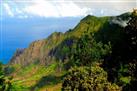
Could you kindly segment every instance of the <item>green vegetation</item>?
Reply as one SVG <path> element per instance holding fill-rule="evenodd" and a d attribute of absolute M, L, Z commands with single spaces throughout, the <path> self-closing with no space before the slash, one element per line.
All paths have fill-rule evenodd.
<path fill-rule="evenodd" d="M 137 18 L 136 14 L 126 13 L 119 16 L 113 17 L 97 17 L 88 15 L 88 16 L 81 20 L 79 24 L 73 29 L 71 29 L 67 32 L 63 34 L 64 33 L 59 33 L 55 32 L 45 40 L 40 40 L 32 43 L 20 56 L 14 57 L 10 63 L 5 67 L 5 73 L 9 76 L 13 76 L 12 87 L 9 89 L 12 91 L 46 91 L 44 90 L 51 91 L 61 91 L 59 90 L 68 91 L 132 91 L 136 88 L 137 80 Z M 125 21 L 129 21 L 125 28 L 122 23 Z"/>
<path fill-rule="evenodd" d="M 0 91 L 9 91 L 10 90 L 12 86 L 11 82 L 12 78 L 10 77 L 6 77 L 3 70 L 3 66 L 1 62 L 0 64 Z"/>
<path fill-rule="evenodd" d="M 62 87 L 63 87 L 62 90 L 65 91 L 105 91 L 103 90 L 108 91 L 120 91 L 120 88 L 115 84 L 110 84 L 112 83 L 108 82 L 107 77 L 107 72 L 104 71 L 103 68 L 99 67 L 96 63 L 96 65 L 93 65 L 89 67 L 75 67 L 69 70 L 68 74 L 67 75 L 64 79 L 64 81 Z"/>
<path fill-rule="evenodd" d="M 15 73 L 17 74 L 13 74 L 14 76 L 13 80 L 12 85 L 11 91 L 30 91 L 30 89 L 38 91 L 36 90 L 39 90 L 40 88 L 44 88 L 46 85 L 46 87 L 48 86 L 52 86 L 50 85 L 54 86 L 59 83 L 61 83 L 61 80 L 64 73 L 63 72 L 57 73 L 56 73 L 57 71 L 56 70 L 58 66 L 58 63 L 54 63 L 48 66 L 45 66 L 36 64 L 32 64 L 24 68 L 20 68 L 18 72 Z"/>
<path fill-rule="evenodd" d="M 106 44 L 104 44 L 101 42 L 96 42 L 92 33 L 89 35 L 85 33 L 85 35 L 80 38 L 76 44 L 77 45 L 73 48 L 72 49 L 71 57 L 72 59 L 70 60 L 74 61 L 72 62 L 80 66 L 85 65 L 91 65 L 92 63 L 93 62 L 99 60 L 97 61 L 102 61 L 99 59 L 104 59 L 102 58 L 106 55 L 109 55 L 111 52 L 111 45 L 110 43 Z"/>

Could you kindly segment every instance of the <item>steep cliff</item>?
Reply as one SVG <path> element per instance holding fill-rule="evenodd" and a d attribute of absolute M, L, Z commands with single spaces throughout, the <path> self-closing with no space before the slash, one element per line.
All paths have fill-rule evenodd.
<path fill-rule="evenodd" d="M 22 53 L 19 53 L 18 51 L 14 54 L 17 56 L 13 56 L 13 57 L 10 62 L 9 64 L 19 64 L 23 66 L 28 65 L 32 63 L 37 63 L 35 62 L 42 64 L 46 64 L 47 59 L 48 60 L 49 60 L 53 59 L 48 55 L 51 49 L 58 45 L 62 40 L 63 36 L 63 34 L 61 33 L 54 33 L 46 39 L 35 41 L 32 43 L 31 43 L 29 47 L 25 49 Z"/>

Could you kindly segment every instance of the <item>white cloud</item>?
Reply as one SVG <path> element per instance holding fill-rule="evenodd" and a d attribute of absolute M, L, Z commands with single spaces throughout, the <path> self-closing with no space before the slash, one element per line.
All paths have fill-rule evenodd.
<path fill-rule="evenodd" d="M 3 3 L 5 9 L 9 16 L 13 16 L 21 18 L 26 18 L 36 15 L 34 16 L 47 17 L 71 17 L 84 16 L 88 14 L 97 15 L 97 16 L 110 15 L 117 15 L 125 12 L 130 11 L 134 8 L 137 8 L 136 0 L 83 0 L 85 1 L 79 0 L 44 0 L 16 0 L 12 1 L 5 1 L 4 4 Z"/>
<path fill-rule="evenodd" d="M 21 14 L 23 13 L 22 10 L 21 10 L 17 8 L 15 9 L 16 13 Z"/>
<path fill-rule="evenodd" d="M 6 12 L 7 12 L 9 16 L 13 17 L 14 15 L 12 11 L 11 10 L 11 9 L 7 3 L 4 3 L 3 5 L 6 10 Z"/>
<path fill-rule="evenodd" d="M 99 16 L 106 15 L 116 15 L 126 12 L 132 11 L 133 8 L 137 8 L 137 1 L 135 0 L 89 0 L 79 1 L 81 2 L 74 0 L 75 3 L 81 8 L 86 7 L 92 9 L 93 9 L 96 11 L 92 13 L 95 15 L 101 15 Z"/>
<path fill-rule="evenodd" d="M 59 2 L 53 2 L 42 0 L 35 0 L 31 5 L 27 6 L 23 9 L 25 13 L 26 12 L 34 15 L 37 15 L 45 17 L 64 17 L 75 16 L 79 16 L 84 15 L 91 9 L 87 8 L 81 8 L 77 6 L 79 5 L 77 5 L 73 2 L 71 1 L 67 2 L 63 1 Z"/>
<path fill-rule="evenodd" d="M 19 15 L 18 18 L 22 19 L 27 18 L 29 17 L 26 15 Z"/>
<path fill-rule="evenodd" d="M 69 16 L 82 16 L 87 14 L 90 10 L 91 9 L 84 7 L 86 8 L 81 8 L 73 2 L 71 1 L 67 2 L 63 2 L 59 3 L 56 4 L 56 9 L 57 7 L 59 14 L 60 12 L 60 16 L 64 17 Z"/>
<path fill-rule="evenodd" d="M 23 9 L 24 11 L 25 12 L 29 14 L 31 14 L 45 17 L 50 17 L 48 16 L 52 17 L 55 16 L 53 17 L 58 17 L 59 15 L 55 7 L 56 6 L 54 6 L 49 2 L 42 0 L 37 1 L 39 0 L 35 0 L 32 4 L 27 6 Z"/>
<path fill-rule="evenodd" d="M 102 8 L 100 12 L 103 16 L 104 13 L 104 10 Z"/>

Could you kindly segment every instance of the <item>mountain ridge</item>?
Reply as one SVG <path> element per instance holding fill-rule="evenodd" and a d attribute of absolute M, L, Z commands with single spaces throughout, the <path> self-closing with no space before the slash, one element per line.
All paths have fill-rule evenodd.
<path fill-rule="evenodd" d="M 35 89 L 37 86 L 39 87 L 48 86 L 43 84 L 44 83 L 49 85 L 51 83 L 55 85 L 54 80 L 61 85 L 62 81 L 60 79 L 66 75 L 66 70 L 67 70 L 73 66 L 68 63 L 72 61 L 73 60 L 70 61 L 71 58 L 70 53 L 76 51 L 75 46 L 79 43 L 78 41 L 84 37 L 82 36 L 94 35 L 96 42 L 100 42 L 101 41 L 98 46 L 100 47 L 102 43 L 106 44 L 110 41 L 113 46 L 118 46 L 119 42 L 122 46 L 122 47 L 116 47 L 117 49 L 115 50 L 119 50 L 118 48 L 123 49 L 126 47 L 122 48 L 123 47 L 126 42 L 124 39 L 124 35 L 123 30 L 125 26 L 122 26 L 118 23 L 119 22 L 125 22 L 125 23 L 130 20 L 131 14 L 127 13 L 126 13 L 119 16 L 113 16 L 107 17 L 109 16 L 102 17 L 98 17 L 89 15 L 82 19 L 74 29 L 70 29 L 66 32 L 65 33 L 59 32 L 55 32 L 52 34 L 47 38 L 42 40 L 38 40 L 31 43 L 30 46 L 22 51 L 18 50 L 14 55 L 12 59 L 7 66 L 7 70 L 6 68 L 7 73 L 11 75 L 17 79 L 15 79 L 15 84 L 20 84 L 23 86 L 28 86 L 28 85 Z M 119 55 L 119 51 L 118 52 L 116 51 L 116 54 Z M 115 19 L 117 22 L 114 22 L 113 18 L 114 19 Z M 22 81 L 20 81 L 22 79 L 26 79 Z M 31 81 L 33 82 L 31 84 L 30 80 Z M 43 85 L 38 85 L 40 84 L 42 84 Z M 57 78 L 57 80 L 54 79 Z"/>
<path fill-rule="evenodd" d="M 114 24 L 120 24 L 118 23 L 112 22 L 115 17 L 113 18 L 112 16 L 112 19 L 108 17 L 99 17 L 88 15 L 86 17 L 82 19 L 79 23 L 74 29 L 70 29 L 70 30 L 64 33 L 58 32 L 56 32 L 52 34 L 46 39 L 35 41 L 34 42 L 30 44 L 29 48 L 26 48 L 21 55 L 20 54 L 18 58 L 17 55 L 15 59 L 15 57 L 11 59 L 12 60 L 8 63 L 10 64 L 14 64 L 14 60 L 15 61 L 16 61 L 15 63 L 19 63 L 20 65 L 20 63 L 24 65 L 28 64 L 26 63 L 22 63 L 21 59 L 22 60 L 24 61 L 24 62 L 28 60 L 28 61 L 30 60 L 30 62 L 27 63 L 31 63 L 32 62 L 31 60 L 35 60 L 39 59 L 39 61 L 43 64 L 45 59 L 49 59 L 48 58 L 44 58 L 44 56 L 50 56 L 48 55 L 50 51 L 51 50 L 55 48 L 54 46 L 56 46 L 64 40 L 68 38 L 74 37 L 76 38 L 80 38 L 80 37 L 85 31 L 89 31 L 93 32 L 100 31 L 101 27 L 103 27 L 102 25 L 106 23 L 107 22 L 112 21 L 111 23 Z M 122 14 L 123 15 L 116 17 L 119 19 L 121 17 L 126 17 L 130 16 L 130 13 L 126 13 Z M 25 54 L 27 54 L 30 56 L 26 56 L 25 58 Z M 42 51 L 46 51 L 45 52 L 43 55 Z M 121 19 L 118 21 L 122 21 L 123 20 Z M 128 18 L 123 18 L 123 19 L 127 19 Z M 20 59 L 17 61 L 16 60 L 16 59 Z M 124 23 L 124 20 L 123 21 Z M 43 61 L 40 61 L 41 60 Z"/>

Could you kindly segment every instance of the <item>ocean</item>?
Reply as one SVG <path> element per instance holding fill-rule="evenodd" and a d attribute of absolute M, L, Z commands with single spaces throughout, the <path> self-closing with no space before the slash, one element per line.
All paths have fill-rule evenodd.
<path fill-rule="evenodd" d="M 0 36 L 0 61 L 5 64 L 7 64 L 11 58 L 14 54 L 18 47 L 19 48 L 24 48 L 28 47 L 30 43 L 36 40 L 38 40 L 46 38 L 52 33 L 56 31 L 57 32 L 64 32 L 70 29 L 72 29 L 76 26 L 80 19 L 80 17 L 75 17 L 57 18 L 40 18 L 37 17 L 33 18 L 25 19 L 11 18 L 7 18 L 0 20 L 1 21 Z"/>

